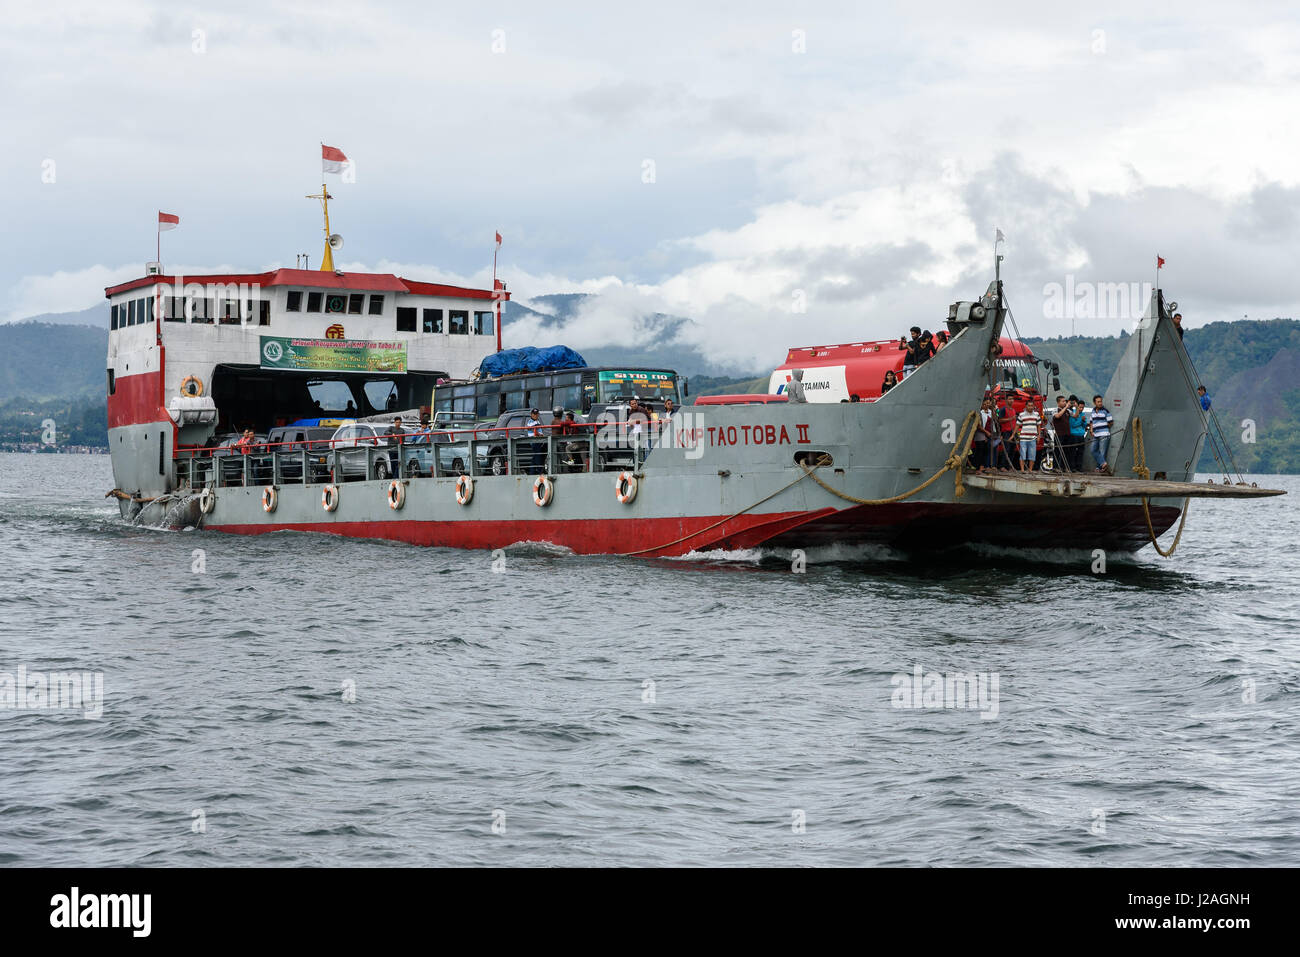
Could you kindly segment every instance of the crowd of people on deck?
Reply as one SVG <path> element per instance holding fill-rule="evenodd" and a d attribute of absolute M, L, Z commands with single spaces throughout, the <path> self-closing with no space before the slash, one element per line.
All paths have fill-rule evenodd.
<path fill-rule="evenodd" d="M 977 470 L 1000 469 L 1029 472 L 1041 467 L 1045 449 L 1052 448 L 1053 466 L 1075 472 L 1083 472 L 1085 450 L 1090 454 L 1094 473 L 1110 473 L 1108 456 L 1114 420 L 1101 395 L 1094 395 L 1090 406 L 1076 395 L 1056 395 L 1055 408 L 1040 411 L 1033 395 L 1018 399 L 1015 395 L 1000 391 L 983 399 L 969 457 L 970 464 Z"/>
<path fill-rule="evenodd" d="M 940 331 L 937 335 L 928 330 L 923 330 L 919 327 L 915 326 L 910 329 L 910 339 L 904 336 L 899 339 L 898 348 L 905 352 L 903 369 L 890 384 L 891 389 L 900 380 L 913 372 L 931 358 L 948 343 L 949 337 L 947 331 Z M 891 371 L 887 376 L 887 380 L 894 375 Z M 882 388 L 882 394 L 888 390 Z"/>

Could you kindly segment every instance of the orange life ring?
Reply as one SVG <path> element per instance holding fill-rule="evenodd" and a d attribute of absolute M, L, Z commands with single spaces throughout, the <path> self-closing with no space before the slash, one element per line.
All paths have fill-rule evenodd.
<path fill-rule="evenodd" d="M 180 391 L 182 396 L 191 397 L 202 397 L 204 393 L 204 384 L 198 377 L 191 375 L 183 379 L 180 385 Z"/>
<path fill-rule="evenodd" d="M 398 510 L 403 507 L 405 498 L 405 484 L 396 478 L 390 482 L 387 492 L 387 499 L 390 509 L 394 510 Z"/>
<path fill-rule="evenodd" d="M 278 503 L 278 494 L 277 489 L 273 486 L 266 486 L 263 491 L 262 496 L 262 507 L 264 512 L 271 513 L 276 510 Z"/>
<path fill-rule="evenodd" d="M 456 485 L 456 499 L 459 505 L 464 506 L 468 505 L 472 499 L 474 491 L 474 486 L 473 479 L 467 475 L 461 475 L 457 478 Z"/>
<path fill-rule="evenodd" d="M 625 470 L 618 475 L 615 482 L 616 498 L 621 504 L 629 504 L 635 499 L 638 489 L 638 480 L 634 474 Z"/>
<path fill-rule="evenodd" d="M 554 490 L 554 486 L 552 481 L 546 476 L 542 475 L 537 477 L 533 484 L 533 499 L 535 504 L 539 507 L 544 507 L 550 504 L 553 498 Z"/>
<path fill-rule="evenodd" d="M 322 506 L 326 512 L 333 512 L 337 509 L 340 499 L 340 491 L 337 485 L 329 484 L 324 487 L 322 493 Z"/>

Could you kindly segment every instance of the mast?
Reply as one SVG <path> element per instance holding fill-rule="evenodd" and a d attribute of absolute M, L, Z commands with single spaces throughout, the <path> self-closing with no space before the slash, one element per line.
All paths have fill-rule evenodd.
<path fill-rule="evenodd" d="M 331 272 L 335 271 L 332 255 L 331 235 L 329 226 L 328 209 L 328 201 L 330 197 L 326 188 L 326 184 L 322 183 L 321 193 L 309 195 L 305 198 L 321 200 L 324 219 L 324 226 L 325 242 L 320 271 Z"/>

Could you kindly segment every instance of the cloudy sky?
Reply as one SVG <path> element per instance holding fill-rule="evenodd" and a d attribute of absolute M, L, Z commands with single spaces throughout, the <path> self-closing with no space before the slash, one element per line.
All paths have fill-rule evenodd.
<path fill-rule="evenodd" d="M 914 4 L 886 13 L 859 3 L 460 4 L 333 2 L 4 2 L 0 57 L 4 229 L 0 319 L 84 308 L 101 300 L 103 285 L 137 275 L 153 256 L 156 209 L 179 214 L 182 227 L 162 237 L 168 268 L 259 270 L 320 254 L 319 206 L 303 197 L 319 188 L 319 142 L 341 147 L 356 164 L 354 184 L 331 177 L 333 227 L 346 238 L 340 266 L 474 284 L 489 284 L 493 230 L 504 233 L 499 271 L 517 297 L 576 291 L 601 292 L 566 335 L 575 348 L 636 336 L 639 317 L 658 311 L 694 318 L 689 337 L 736 368 L 770 369 L 790 346 L 894 335 L 912 323 L 937 329 L 951 300 L 979 295 L 991 277 L 994 229 L 1006 233 L 1004 276 L 1021 330 L 1027 334 L 1115 334 L 1128 320 L 1078 303 L 1073 320 L 1052 305 L 1051 284 L 1151 283 L 1157 252 L 1168 260 L 1161 280 L 1194 327 L 1207 321 L 1300 314 L 1300 11 L 1293 4 L 1093 3 Z"/>

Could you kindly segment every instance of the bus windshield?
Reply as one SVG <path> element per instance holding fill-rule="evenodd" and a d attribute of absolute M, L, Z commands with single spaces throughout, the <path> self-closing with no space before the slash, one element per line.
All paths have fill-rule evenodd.
<path fill-rule="evenodd" d="M 671 397 L 676 401 L 678 397 L 675 376 L 669 372 L 624 370 L 609 370 L 599 372 L 599 401 L 605 403 L 612 402 L 618 397 L 629 397 L 634 395 L 644 399 L 659 401 Z"/>

